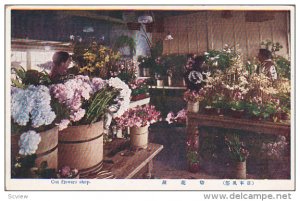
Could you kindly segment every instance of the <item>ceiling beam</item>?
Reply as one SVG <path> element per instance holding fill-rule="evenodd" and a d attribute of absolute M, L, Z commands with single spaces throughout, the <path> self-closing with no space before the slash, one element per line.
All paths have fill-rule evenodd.
<path fill-rule="evenodd" d="M 84 17 L 94 19 L 107 21 L 115 23 L 123 24 L 127 23 L 126 22 L 120 19 L 111 17 L 110 16 L 100 15 L 95 14 L 88 11 L 64 11 L 63 14 L 74 16 Z"/>

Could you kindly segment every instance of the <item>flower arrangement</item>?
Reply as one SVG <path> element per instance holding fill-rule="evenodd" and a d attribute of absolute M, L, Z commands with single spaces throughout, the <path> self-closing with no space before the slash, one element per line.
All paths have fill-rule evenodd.
<path fill-rule="evenodd" d="M 41 139 L 41 138 L 40 134 L 35 132 L 36 131 L 31 130 L 30 131 L 22 133 L 22 134 L 20 137 L 19 143 L 20 151 L 19 149 L 19 154 L 24 155 L 30 155 L 35 153 L 38 148 L 38 144 L 40 143 Z"/>
<path fill-rule="evenodd" d="M 11 89 L 11 110 L 12 132 L 14 134 L 21 134 L 19 142 L 19 154 L 24 155 L 31 155 L 35 153 L 41 140 L 41 136 L 38 132 L 44 131 L 50 126 L 52 126 L 56 118 L 56 115 L 52 109 L 51 104 L 51 98 L 49 89 L 45 86 L 41 85 L 36 86 L 30 85 L 25 89 L 13 87 Z"/>
<path fill-rule="evenodd" d="M 202 88 L 204 90 L 205 94 L 203 102 L 208 106 L 213 106 L 223 108 L 225 112 L 230 110 L 237 111 L 245 111 L 242 115 L 246 115 L 251 118 L 254 117 L 260 119 L 270 120 L 275 122 L 279 120 L 280 113 L 287 114 L 290 112 L 290 81 L 286 78 L 281 78 L 274 81 L 264 74 L 258 71 L 259 65 L 254 61 L 249 60 L 244 64 L 241 59 L 241 55 L 238 49 L 229 48 L 227 45 L 223 50 L 217 52 L 215 51 L 205 52 L 206 60 L 202 66 L 208 66 L 209 71 L 201 74 L 205 74 L 204 84 Z M 227 55 L 228 59 L 224 59 L 223 64 L 220 66 L 220 52 L 226 56 Z M 189 100 L 188 93 L 184 95 L 185 100 Z M 194 96 L 191 96 L 191 101 Z"/>
<path fill-rule="evenodd" d="M 68 166 L 64 166 L 60 169 L 59 170 L 57 176 L 59 178 L 74 178 L 78 175 L 79 171 L 75 168 L 71 168 Z"/>
<path fill-rule="evenodd" d="M 131 59 L 121 59 L 115 64 L 118 66 L 116 70 L 118 71 L 112 72 L 110 73 L 112 77 L 118 76 L 116 77 L 118 77 L 123 81 L 126 83 L 128 83 L 132 82 L 136 79 L 137 75 L 138 68 L 138 64 L 135 60 Z"/>
<path fill-rule="evenodd" d="M 154 106 L 150 105 L 146 105 L 148 106 L 139 106 L 135 108 L 130 109 L 124 113 L 121 117 L 115 119 L 118 126 L 119 127 L 123 128 L 130 127 L 143 127 L 149 125 L 158 121 L 160 117 L 160 112 L 156 110 Z"/>
<path fill-rule="evenodd" d="M 81 73 L 92 76 L 99 77 L 106 79 L 110 77 L 110 72 L 116 72 L 115 68 L 117 67 L 115 64 L 118 59 L 119 59 L 120 55 L 118 52 L 115 52 L 111 49 L 102 45 L 94 41 L 90 43 L 75 43 L 74 49 L 73 51 L 74 53 L 72 57 L 76 65 L 79 70 L 79 73 Z"/>
<path fill-rule="evenodd" d="M 63 119 L 59 125 L 59 129 L 61 130 L 65 129 L 68 124 L 72 122 L 74 124 L 88 124 L 92 123 L 96 121 L 104 115 L 104 113 L 109 112 L 116 116 L 120 116 L 127 110 L 129 106 L 130 96 L 131 91 L 127 85 L 122 81 L 118 78 L 112 78 L 107 81 L 100 78 L 93 78 L 91 79 L 87 76 L 78 75 L 73 79 L 69 80 L 63 84 L 56 84 L 51 87 L 51 91 L 53 95 L 61 104 L 65 105 L 69 112 L 68 118 Z"/>
<path fill-rule="evenodd" d="M 148 90 L 148 86 L 145 79 L 137 79 L 129 83 L 129 86 L 132 91 L 132 96 L 136 96 L 142 94 L 147 94 L 149 89 Z"/>
<path fill-rule="evenodd" d="M 269 159 L 275 160 L 278 159 L 282 158 L 286 149 L 287 145 L 286 138 L 283 136 L 278 136 L 276 140 L 274 142 L 264 143 L 263 143 L 261 148 L 261 152 L 264 158 Z"/>
<path fill-rule="evenodd" d="M 169 123 L 167 124 L 176 123 L 184 123 L 186 122 L 187 112 L 185 109 L 183 109 L 179 111 L 175 117 L 175 114 L 173 112 L 169 112 L 165 120 Z"/>
<path fill-rule="evenodd" d="M 236 135 L 234 135 L 230 137 L 226 137 L 225 135 L 225 144 L 227 145 L 230 155 L 233 160 L 238 162 L 242 162 L 246 161 L 247 157 L 249 156 L 249 152 L 246 148 L 243 142 L 240 141 L 238 136 Z"/>
<path fill-rule="evenodd" d="M 209 70 L 210 68 L 213 72 L 215 68 L 216 69 L 225 70 L 231 66 L 235 65 L 238 61 L 240 58 L 240 57 L 237 51 L 234 50 L 234 47 L 231 47 L 227 44 L 225 44 L 223 49 L 221 51 L 215 50 L 211 50 L 209 51 L 204 53 L 206 59 L 204 63 L 208 66 Z"/>
<path fill-rule="evenodd" d="M 184 100 L 188 102 L 198 102 L 204 100 L 205 96 L 206 93 L 204 89 L 203 88 L 198 91 L 187 90 L 184 94 Z"/>

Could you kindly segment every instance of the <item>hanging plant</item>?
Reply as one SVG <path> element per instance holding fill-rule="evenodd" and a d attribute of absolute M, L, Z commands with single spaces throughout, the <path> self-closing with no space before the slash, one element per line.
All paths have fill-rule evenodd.
<path fill-rule="evenodd" d="M 114 44 L 114 49 L 117 50 L 121 48 L 123 48 L 127 46 L 128 46 L 130 50 L 130 54 L 131 56 L 135 54 L 136 52 L 136 44 L 133 38 L 130 37 L 125 35 L 120 35 L 122 36 L 119 36 L 116 40 Z"/>

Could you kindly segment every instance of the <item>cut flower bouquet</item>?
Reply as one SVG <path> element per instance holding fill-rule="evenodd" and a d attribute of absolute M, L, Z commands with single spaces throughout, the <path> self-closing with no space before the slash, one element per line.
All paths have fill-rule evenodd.
<path fill-rule="evenodd" d="M 130 109 L 124 113 L 121 117 L 117 118 L 116 119 L 117 125 L 122 128 L 131 127 L 140 127 L 149 126 L 149 125 L 158 121 L 160 117 L 160 112 L 156 110 L 154 106 L 150 105 L 148 106 L 141 106 L 134 108 Z"/>

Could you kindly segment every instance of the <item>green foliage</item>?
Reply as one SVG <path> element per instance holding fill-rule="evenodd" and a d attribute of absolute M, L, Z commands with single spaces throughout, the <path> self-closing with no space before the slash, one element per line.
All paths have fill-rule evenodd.
<path fill-rule="evenodd" d="M 32 176 L 30 169 L 34 167 L 37 156 L 36 154 L 32 154 L 34 155 L 22 156 L 16 156 L 16 158 L 12 160 L 12 164 L 11 173 L 12 178 L 31 178 Z"/>
<path fill-rule="evenodd" d="M 159 41 L 157 41 L 155 45 L 152 47 L 150 51 L 151 51 L 151 57 L 153 58 L 157 58 L 161 56 L 162 56 L 163 48 L 163 43 L 160 39 Z"/>
<path fill-rule="evenodd" d="M 228 147 L 231 158 L 236 161 L 242 162 L 246 160 L 249 155 L 249 153 L 247 149 L 245 147 L 244 143 L 240 141 L 239 136 L 236 134 L 234 134 L 227 137 L 225 137 L 225 143 Z"/>
<path fill-rule="evenodd" d="M 272 41 L 268 39 L 266 41 L 262 41 L 261 44 L 261 46 L 265 49 L 269 50 L 270 51 L 271 51 L 274 55 L 276 51 L 281 51 L 279 50 L 283 48 L 283 47 L 279 42 L 275 42 L 275 43 Z"/>
<path fill-rule="evenodd" d="M 107 109 L 110 104 L 114 99 L 118 93 L 118 90 L 116 90 L 109 88 L 104 88 L 94 94 L 93 97 L 91 97 L 88 103 L 89 106 L 86 112 L 86 114 L 83 120 L 84 122 L 82 123 L 87 124 L 91 124 L 99 120 L 105 113 Z"/>
<path fill-rule="evenodd" d="M 25 86 L 32 85 L 50 85 L 51 83 L 51 81 L 48 73 L 45 71 L 40 72 L 36 70 L 27 70 L 27 71 L 23 68 L 18 69 L 12 68 L 13 72 L 16 76 L 16 78 L 14 79 L 12 79 L 12 86 L 14 86 L 20 88 L 24 88 Z"/>
<path fill-rule="evenodd" d="M 199 153 L 198 155 L 197 151 L 188 151 L 187 155 L 187 159 L 189 163 L 198 163 L 199 161 Z"/>
<path fill-rule="evenodd" d="M 122 48 L 128 46 L 130 50 L 130 54 L 131 56 L 135 54 L 136 52 L 136 44 L 133 38 L 130 37 L 125 35 L 122 35 L 118 37 L 115 42 L 113 46 L 113 49 L 116 51 L 118 51 L 119 48 Z"/>
<path fill-rule="evenodd" d="M 277 71 L 280 77 L 288 78 L 290 81 L 291 72 L 291 68 L 290 64 L 291 65 L 290 61 L 281 56 L 277 56 L 273 59 L 276 65 L 277 69 Z"/>

